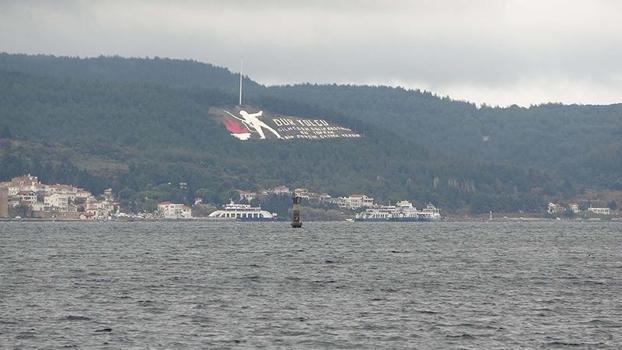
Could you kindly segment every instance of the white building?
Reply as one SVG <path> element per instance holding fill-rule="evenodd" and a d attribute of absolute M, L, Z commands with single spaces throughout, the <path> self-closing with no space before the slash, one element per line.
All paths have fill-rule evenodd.
<path fill-rule="evenodd" d="M 44 196 L 44 205 L 55 211 L 62 211 L 64 212 L 69 211 L 69 199 L 70 199 L 69 195 L 60 193 L 52 193 L 54 194 Z"/>
<path fill-rule="evenodd" d="M 114 198 L 113 193 L 111 188 L 107 188 L 109 189 L 105 189 L 103 194 L 104 196 L 105 201 L 112 202 L 114 201 Z"/>
<path fill-rule="evenodd" d="M 269 191 L 267 192 L 277 195 L 291 195 L 291 192 L 289 188 L 285 186 L 278 186 Z"/>
<path fill-rule="evenodd" d="M 22 191 L 18 192 L 17 197 L 19 197 L 19 200 L 20 204 L 31 206 L 37 203 L 37 195 L 34 191 L 24 190 L 26 191 Z"/>
<path fill-rule="evenodd" d="M 610 208 L 604 207 L 606 208 L 596 208 L 590 207 L 589 209 L 588 207 L 588 212 L 595 213 L 593 214 L 600 215 L 611 215 L 611 211 Z"/>
<path fill-rule="evenodd" d="M 42 189 L 43 186 L 38 179 L 38 177 L 29 174 L 22 176 L 16 177 L 7 182 L 1 184 L 8 189 L 8 196 L 17 196 L 20 192 L 29 191 L 36 192 Z"/>
<path fill-rule="evenodd" d="M 113 215 L 116 212 L 115 203 L 108 201 L 98 201 L 91 197 L 85 204 L 85 215 L 87 219 L 99 220 L 103 219 L 107 219 Z"/>
<path fill-rule="evenodd" d="M 350 209 L 366 208 L 370 208 L 374 206 L 374 197 L 369 197 L 363 194 L 353 194 L 348 197 L 340 197 L 338 203 L 339 207 Z"/>
<path fill-rule="evenodd" d="M 257 197 L 257 193 L 248 191 L 241 190 L 237 190 L 238 194 L 239 192 L 240 200 L 242 201 L 246 201 L 250 202 L 251 201 L 255 198 Z"/>
<path fill-rule="evenodd" d="M 574 203 L 575 204 L 570 204 L 570 207 L 569 205 L 571 212 L 573 212 L 574 214 L 578 214 L 580 213 L 580 209 L 578 204 Z"/>
<path fill-rule="evenodd" d="M 548 206 L 547 210 L 548 214 L 552 215 L 563 214 L 565 210 L 565 208 L 561 205 L 559 205 L 555 203 L 549 203 Z"/>
<path fill-rule="evenodd" d="M 166 219 L 188 219 L 192 218 L 192 213 L 191 208 L 183 204 L 180 204 L 168 202 L 163 202 L 158 205 L 158 210 L 161 215 Z"/>
<path fill-rule="evenodd" d="M 331 203 L 332 199 L 332 198 L 329 194 L 325 193 L 323 193 L 318 196 L 318 201 L 321 203 Z"/>
<path fill-rule="evenodd" d="M 8 196 L 17 196 L 17 195 L 20 191 L 20 186 L 18 185 L 9 185 L 7 186 L 8 192 Z"/>
<path fill-rule="evenodd" d="M 312 194 L 312 193 L 305 188 L 297 188 L 294 190 L 294 194 L 302 199 L 304 199 L 308 200 L 311 198 Z"/>

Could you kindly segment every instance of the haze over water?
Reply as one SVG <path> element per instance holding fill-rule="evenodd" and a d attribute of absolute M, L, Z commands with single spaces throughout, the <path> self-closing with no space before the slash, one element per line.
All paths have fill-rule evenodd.
<path fill-rule="evenodd" d="M 622 343 L 622 224 L 614 222 L 460 223 L 379 224 L 359 223 L 306 223 L 302 230 L 291 230 L 287 223 L 144 222 L 130 223 L 0 222 L 0 348 L 210 348 L 342 348 L 365 349 L 394 348 L 529 348 L 578 346 L 615 349 Z"/>

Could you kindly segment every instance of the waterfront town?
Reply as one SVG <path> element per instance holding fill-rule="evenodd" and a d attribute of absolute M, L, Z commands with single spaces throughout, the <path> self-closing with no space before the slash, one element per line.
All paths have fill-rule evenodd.
<path fill-rule="evenodd" d="M 119 204 L 115 202 L 111 189 L 106 189 L 102 195 L 96 197 L 88 191 L 81 188 L 65 184 L 44 184 L 35 176 L 29 174 L 22 176 L 16 177 L 7 182 L 0 183 L 0 219 L 9 217 L 18 218 L 56 219 L 77 220 L 101 220 L 110 218 L 119 211 Z"/>
<path fill-rule="evenodd" d="M 427 219 L 419 221 L 433 221 L 440 220 L 440 210 L 428 203 L 420 212 L 409 201 L 400 201 L 395 205 L 378 204 L 373 197 L 360 193 L 344 196 L 334 197 L 326 193 L 316 193 L 304 188 L 297 188 L 293 190 L 283 185 L 258 191 L 236 190 L 236 203 L 232 202 L 221 210 L 211 203 L 203 203 L 202 198 L 195 198 L 192 206 L 182 203 L 174 203 L 170 201 L 159 202 L 156 209 L 150 212 L 133 213 L 125 211 L 115 197 L 111 188 L 96 196 L 87 190 L 68 184 L 44 184 L 35 176 L 28 174 L 0 183 L 0 218 L 64 220 L 96 220 L 131 219 L 146 220 L 169 219 L 174 220 L 208 218 L 246 218 L 247 214 L 227 215 L 227 208 L 249 213 L 247 218 L 253 218 L 252 210 L 259 213 L 262 208 L 249 205 L 270 197 L 289 198 L 295 194 L 311 207 L 333 208 L 361 221 L 389 218 L 399 212 L 399 218 L 405 218 L 405 209 L 418 217 Z M 549 203 L 541 217 L 557 219 L 588 219 L 611 218 L 617 215 L 617 202 L 604 203 L 597 201 L 578 203 Z M 272 218 L 276 220 L 276 214 L 264 211 Z M 188 184 L 180 183 L 180 188 L 184 188 Z M 489 216 L 492 221 L 492 211 Z"/>

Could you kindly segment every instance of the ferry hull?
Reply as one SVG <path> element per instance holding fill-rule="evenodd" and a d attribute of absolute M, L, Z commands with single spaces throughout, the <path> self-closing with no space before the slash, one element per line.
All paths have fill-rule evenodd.
<path fill-rule="evenodd" d="M 354 218 L 355 223 L 356 222 L 425 222 L 440 221 L 440 219 L 427 218 L 417 217 L 416 218 L 412 217 L 407 217 L 409 218 Z"/>
<path fill-rule="evenodd" d="M 235 221 L 248 222 L 267 222 L 276 221 L 276 218 L 237 218 L 235 219 L 231 219 Z"/>

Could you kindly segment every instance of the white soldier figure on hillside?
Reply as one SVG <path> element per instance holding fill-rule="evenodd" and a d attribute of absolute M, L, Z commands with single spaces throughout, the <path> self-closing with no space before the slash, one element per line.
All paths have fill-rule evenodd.
<path fill-rule="evenodd" d="M 280 139 L 282 138 L 279 133 L 258 118 L 258 117 L 263 115 L 263 111 L 258 111 L 260 112 L 250 114 L 244 110 L 240 110 L 240 114 L 242 118 L 237 117 L 229 113 L 230 115 L 239 120 L 246 125 L 249 130 L 252 128 L 260 135 L 260 139 L 266 139 L 263 129 L 264 128 L 273 133 L 276 137 Z"/>

